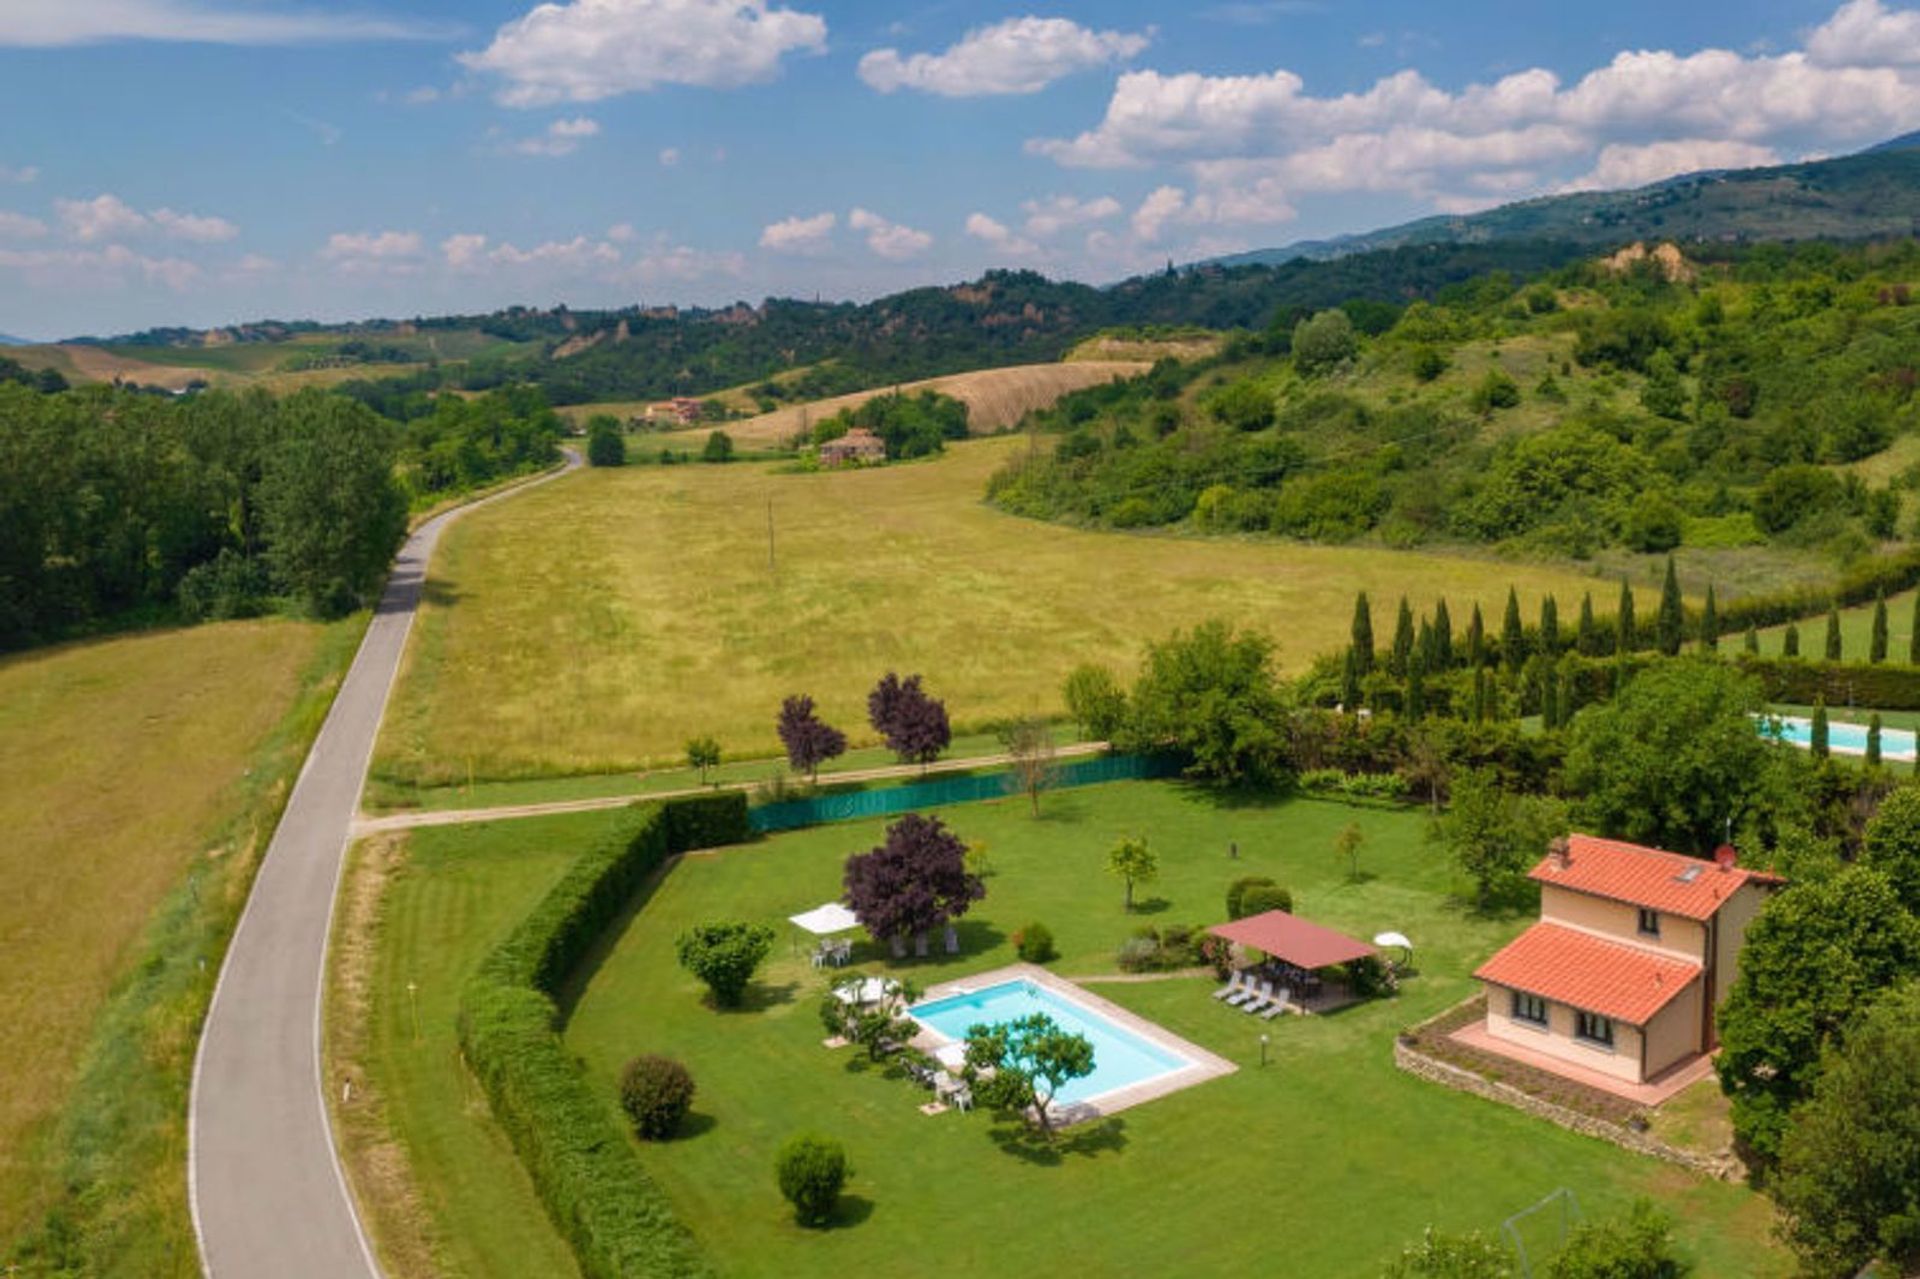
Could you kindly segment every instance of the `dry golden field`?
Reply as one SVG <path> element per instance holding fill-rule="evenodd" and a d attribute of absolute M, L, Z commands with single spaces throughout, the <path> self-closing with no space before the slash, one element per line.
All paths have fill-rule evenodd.
<path fill-rule="evenodd" d="M 645 467 L 585 472 L 466 518 L 445 539 L 375 765 L 386 780 L 407 783 L 621 770 L 676 761 L 689 737 L 712 732 L 729 753 L 775 752 L 774 717 L 783 695 L 809 692 L 858 745 L 867 740 L 864 693 L 885 670 L 921 671 L 961 727 L 1027 711 L 1059 711 L 1063 675 L 1085 660 L 1132 672 L 1144 642 L 1217 614 L 1272 634 L 1283 666 L 1294 671 L 1345 642 L 1356 590 L 1370 591 L 1383 643 L 1400 593 L 1424 608 L 1443 595 L 1461 626 L 1477 598 L 1495 627 L 1511 582 L 1531 617 L 1542 592 L 1555 591 L 1567 616 L 1588 587 L 1609 603 L 1616 588 L 1571 571 L 1438 554 L 1084 531 L 1007 516 L 981 503 L 985 478 L 1025 440 L 1006 437 L 965 443 L 928 462 L 849 472 L 798 474 L 763 465 Z M 768 564 L 768 509 L 774 523 L 775 567 Z"/>
<path fill-rule="evenodd" d="M 328 631 L 317 625 L 276 620 L 230 623 L 65 646 L 0 661 L 0 856 L 7 892 L 0 896 L 0 1025 L 6 1026 L 5 1051 L 0 1053 L 0 1240 L 7 1240 L 38 1203 L 31 1175 L 32 1134 L 62 1104 L 96 1015 L 137 950 L 137 940 L 160 902 L 198 862 L 238 855 L 240 841 L 264 840 L 268 831 L 240 831 L 233 845 L 209 847 L 236 806 L 236 795 L 263 742 L 283 720 Z"/>

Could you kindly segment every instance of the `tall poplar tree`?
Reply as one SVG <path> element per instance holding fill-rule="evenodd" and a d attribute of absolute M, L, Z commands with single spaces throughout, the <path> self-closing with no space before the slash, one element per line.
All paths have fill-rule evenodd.
<path fill-rule="evenodd" d="M 1525 638 L 1516 591 L 1511 585 L 1506 606 L 1501 641 L 1501 657 L 1510 672 L 1519 672 L 1525 658 Z"/>
<path fill-rule="evenodd" d="M 1877 591 L 1871 631 L 1869 658 L 1870 663 L 1878 664 L 1886 662 L 1888 650 L 1888 616 L 1884 590 Z"/>
<path fill-rule="evenodd" d="M 1684 635 L 1684 613 L 1674 559 L 1668 556 L 1656 622 L 1656 639 L 1660 653 L 1670 657 L 1679 654 Z"/>
<path fill-rule="evenodd" d="M 1830 605 L 1827 621 L 1825 644 L 1825 660 L 1832 662 L 1842 661 L 1843 649 L 1841 627 L 1837 605 Z"/>
<path fill-rule="evenodd" d="M 1374 667 L 1374 640 L 1370 604 L 1366 591 L 1361 591 L 1357 595 L 1351 629 L 1351 651 L 1353 655 L 1356 676 L 1362 678 L 1371 673 Z"/>

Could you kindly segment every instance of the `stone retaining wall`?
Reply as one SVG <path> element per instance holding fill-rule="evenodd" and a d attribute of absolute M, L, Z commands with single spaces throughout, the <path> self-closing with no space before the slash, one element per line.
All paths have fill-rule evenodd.
<path fill-rule="evenodd" d="M 1627 1126 L 1590 1116 L 1539 1098 L 1514 1087 L 1439 1060 L 1395 1038 L 1394 1061 L 1398 1069 L 1438 1084 L 1503 1104 L 1581 1134 L 1607 1141 L 1630 1151 L 1678 1164 L 1724 1181 L 1739 1181 L 1743 1174 L 1741 1162 L 1730 1155 L 1709 1155 L 1675 1147 Z"/>

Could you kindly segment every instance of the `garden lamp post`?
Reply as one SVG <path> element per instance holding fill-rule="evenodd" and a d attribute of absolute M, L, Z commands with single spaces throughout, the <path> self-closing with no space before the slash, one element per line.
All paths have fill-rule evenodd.
<path fill-rule="evenodd" d="M 1260 1063 L 1262 1068 L 1266 1067 L 1268 1063 L 1268 1054 L 1269 1036 L 1267 1032 L 1262 1032 L 1259 1037 L 1260 1047 Z"/>

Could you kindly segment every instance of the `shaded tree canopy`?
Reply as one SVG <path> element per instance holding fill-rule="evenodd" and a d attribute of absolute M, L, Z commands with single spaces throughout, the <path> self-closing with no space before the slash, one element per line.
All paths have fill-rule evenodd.
<path fill-rule="evenodd" d="M 784 700 L 777 721 L 777 730 L 792 770 L 816 776 L 822 764 L 844 753 L 847 744 L 844 734 L 816 716 L 814 699 L 805 695 L 793 695 Z"/>
<path fill-rule="evenodd" d="M 966 870 L 966 845 L 937 818 L 909 813 L 888 827 L 883 843 L 866 853 L 849 856 L 843 870 L 844 899 L 873 938 L 883 940 L 924 935 L 964 915 L 973 903 L 985 897 L 985 886 L 980 877 Z"/>
<path fill-rule="evenodd" d="M 928 695 L 923 689 L 921 675 L 915 674 L 902 679 L 889 671 L 869 694 L 868 704 L 870 725 L 882 736 L 890 750 L 904 763 L 928 764 L 938 757 L 951 742 L 951 730 L 944 703 Z"/>

